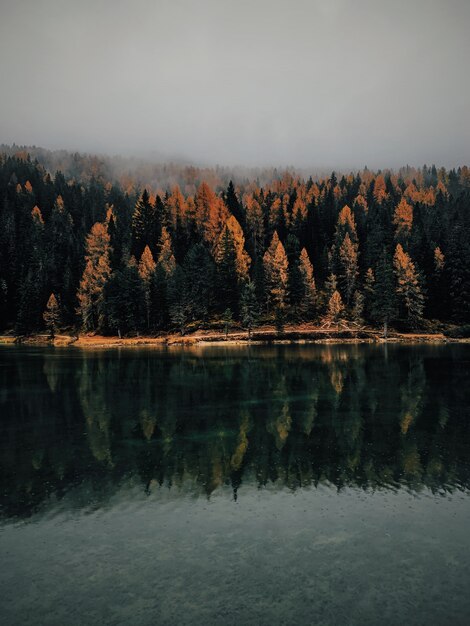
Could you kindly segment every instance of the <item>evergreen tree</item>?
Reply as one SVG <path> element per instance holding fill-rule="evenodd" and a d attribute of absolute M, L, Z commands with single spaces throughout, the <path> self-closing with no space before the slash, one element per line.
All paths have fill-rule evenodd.
<path fill-rule="evenodd" d="M 400 302 L 404 308 L 409 325 L 415 329 L 422 321 L 424 306 L 424 297 L 420 283 L 420 279 L 419 274 L 409 256 L 403 249 L 401 244 L 397 244 L 394 257 L 394 268 L 397 282 L 396 291 Z"/>
<path fill-rule="evenodd" d="M 132 251 L 136 258 L 140 257 L 146 244 L 152 246 L 156 240 L 157 234 L 157 226 L 155 208 L 151 202 L 149 194 L 145 188 L 135 207 L 132 219 Z"/>
<path fill-rule="evenodd" d="M 353 244 L 347 232 L 339 250 L 340 270 L 339 277 L 340 281 L 347 305 L 351 302 L 359 272 L 358 265 L 358 259 L 357 244 Z"/>
<path fill-rule="evenodd" d="M 300 262 L 299 267 L 302 281 L 303 293 L 301 303 L 301 308 L 302 314 L 305 319 L 310 319 L 314 318 L 317 312 L 317 297 L 313 268 L 305 248 L 303 248 L 300 255 Z"/>
<path fill-rule="evenodd" d="M 51 339 L 54 339 L 57 330 L 60 323 L 60 310 L 59 305 L 55 296 L 52 292 L 47 303 L 46 308 L 43 314 L 43 318 L 47 328 L 50 333 Z"/>
<path fill-rule="evenodd" d="M 178 328 L 181 335 L 184 335 L 185 329 L 188 319 L 188 302 L 186 290 L 186 278 L 183 270 L 180 266 L 176 266 L 175 270 L 171 274 L 168 281 L 168 304 L 170 317 L 172 324 Z"/>
<path fill-rule="evenodd" d="M 152 330 L 162 330 L 168 327 L 170 320 L 168 304 L 168 286 L 172 275 L 168 276 L 161 265 L 157 265 L 155 272 L 152 274 L 149 287 L 150 315 L 149 325 Z"/>
<path fill-rule="evenodd" d="M 224 311 L 223 316 L 223 321 L 224 325 L 225 337 L 227 338 L 230 328 L 233 323 L 233 316 L 232 312 L 230 308 L 228 308 Z"/>
<path fill-rule="evenodd" d="M 244 284 L 241 296 L 241 320 L 243 325 L 248 331 L 248 336 L 250 340 L 252 329 L 257 323 L 259 314 L 259 306 L 256 295 L 256 288 L 254 282 L 249 281 Z"/>
<path fill-rule="evenodd" d="M 105 315 L 107 329 L 120 335 L 137 332 L 145 327 L 145 316 L 146 310 L 145 291 L 136 263 L 131 260 L 121 270 L 115 271 L 106 284 L 104 291 Z"/>
<path fill-rule="evenodd" d="M 291 312 L 294 318 L 298 319 L 301 315 L 301 304 L 305 293 L 305 289 L 300 264 L 300 244 L 298 239 L 295 235 L 289 234 L 286 241 L 286 246 L 285 248 L 288 264 L 287 298 Z"/>
<path fill-rule="evenodd" d="M 156 265 L 149 247 L 146 246 L 143 252 L 139 263 L 138 272 L 143 284 L 143 288 L 146 312 L 147 330 L 150 329 L 151 305 L 151 288 L 152 278 L 155 272 Z"/>
<path fill-rule="evenodd" d="M 362 326 L 364 321 L 363 317 L 364 307 L 364 303 L 365 299 L 363 293 L 357 289 L 354 293 L 353 302 L 352 315 L 352 319 L 356 325 Z"/>
<path fill-rule="evenodd" d="M 214 263 L 205 245 L 201 243 L 197 243 L 191 247 L 186 256 L 183 265 L 184 272 L 186 277 L 186 287 L 188 306 L 188 315 L 191 319 L 206 322 L 213 309 L 214 303 L 214 288 L 216 272 Z"/>
<path fill-rule="evenodd" d="M 223 311 L 229 307 L 237 316 L 239 305 L 239 289 L 240 287 L 239 274 L 237 270 L 237 253 L 232 233 L 229 228 L 224 228 L 218 247 L 217 270 L 217 298 L 219 305 L 219 310 Z"/>
<path fill-rule="evenodd" d="M 338 290 L 335 290 L 331 296 L 328 302 L 328 308 L 326 317 L 328 322 L 333 323 L 339 323 L 340 317 L 344 310 L 344 305 L 340 294 Z"/>
<path fill-rule="evenodd" d="M 263 257 L 264 277 L 268 310 L 270 307 L 277 308 L 284 308 L 286 301 L 286 297 L 288 278 L 288 262 L 284 247 L 279 238 L 277 232 L 275 232 L 270 245 Z"/>
<path fill-rule="evenodd" d="M 391 258 L 385 249 L 376 267 L 372 308 L 372 318 L 377 322 L 383 325 L 384 337 L 387 340 L 389 323 L 396 317 L 397 311 L 395 289 L 395 282 Z"/>
<path fill-rule="evenodd" d="M 241 203 L 239 201 L 232 180 L 230 180 L 227 190 L 225 194 L 225 203 L 229 211 L 234 217 L 239 224 L 244 224 L 244 217 Z"/>
<path fill-rule="evenodd" d="M 79 312 L 84 330 L 98 330 L 103 327 L 104 319 L 104 288 L 110 276 L 110 237 L 104 224 L 97 222 L 92 228 L 90 233 L 87 237 L 85 258 L 86 264 L 80 283 L 78 294 Z"/>
<path fill-rule="evenodd" d="M 158 257 L 158 265 L 162 267 L 168 278 L 172 274 L 176 267 L 176 263 L 175 258 L 173 252 L 171 237 L 167 229 L 164 226 L 162 229 L 161 236 L 158 247 L 159 252 Z"/>

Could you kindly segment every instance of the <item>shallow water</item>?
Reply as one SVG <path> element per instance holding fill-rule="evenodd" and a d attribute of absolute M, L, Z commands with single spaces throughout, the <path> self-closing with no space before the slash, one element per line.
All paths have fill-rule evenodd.
<path fill-rule="evenodd" d="M 0 609 L 5 624 L 468 624 L 470 620 L 470 495 L 470 417 L 469 402 L 470 346 L 338 346 L 296 345 L 107 350 L 0 348 Z"/>

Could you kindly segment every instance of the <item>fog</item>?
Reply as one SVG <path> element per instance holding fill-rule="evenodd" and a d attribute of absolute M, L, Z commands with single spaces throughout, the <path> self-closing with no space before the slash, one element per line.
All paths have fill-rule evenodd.
<path fill-rule="evenodd" d="M 0 0 L 0 142 L 115 154 L 148 156 L 160 160 L 180 160 L 211 165 L 290 165 L 308 167 L 393 167 L 429 163 L 451 166 L 470 162 L 470 2 L 466 0 L 396 0 L 392 3 L 374 0 L 65 0 Z"/>

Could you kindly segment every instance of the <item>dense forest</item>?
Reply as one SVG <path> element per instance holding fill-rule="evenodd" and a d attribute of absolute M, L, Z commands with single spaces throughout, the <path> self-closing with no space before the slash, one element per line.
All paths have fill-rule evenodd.
<path fill-rule="evenodd" d="M 287 323 L 313 322 L 397 327 L 404 330 L 437 328 L 438 322 L 460 324 L 470 322 L 470 169 L 403 168 L 398 171 L 364 171 L 307 178 L 292 171 L 267 170 L 229 177 L 229 170 L 196 168 L 176 165 L 114 169 L 105 159 L 65 153 L 53 156 L 45 151 L 9 149 L 0 156 L 0 328 L 22 335 L 48 328 L 53 333 L 65 328 L 110 334 L 150 334 L 238 324 L 250 331 L 257 324 L 274 323 L 279 330 Z M 48 168 L 53 163 L 61 168 L 55 171 Z"/>

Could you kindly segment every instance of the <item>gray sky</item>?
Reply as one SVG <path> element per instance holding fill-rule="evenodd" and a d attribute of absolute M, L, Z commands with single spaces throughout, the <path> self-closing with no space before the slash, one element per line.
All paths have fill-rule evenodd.
<path fill-rule="evenodd" d="M 0 143 L 37 144 L 45 147 L 128 154 L 154 154 L 161 158 L 180 158 L 208 164 L 283 165 L 322 167 L 380 167 L 429 163 L 452 166 L 470 162 L 470 0 L 193 0 L 0 0 Z"/>

